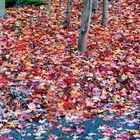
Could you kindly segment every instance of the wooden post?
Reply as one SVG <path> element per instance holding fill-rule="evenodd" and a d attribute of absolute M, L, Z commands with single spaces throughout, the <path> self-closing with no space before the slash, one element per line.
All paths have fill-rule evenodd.
<path fill-rule="evenodd" d="M 98 0 L 92 0 L 92 12 L 95 12 L 98 8 Z"/>
<path fill-rule="evenodd" d="M 92 0 L 83 0 L 83 4 L 84 4 L 83 8 L 82 19 L 81 23 L 81 27 L 78 43 L 78 51 L 82 52 L 80 53 L 85 53 L 87 48 L 87 38 L 90 25 L 91 16 L 92 12 Z"/>
<path fill-rule="evenodd" d="M 0 0 L 0 18 L 4 16 L 5 14 L 5 0 Z"/>
<path fill-rule="evenodd" d="M 107 22 L 108 8 L 108 0 L 103 0 L 103 6 L 102 19 L 102 24 L 103 26 L 107 26 Z"/>
<path fill-rule="evenodd" d="M 66 29 L 69 25 L 70 23 L 70 21 L 72 10 L 72 4 L 73 0 L 68 0 L 67 6 L 67 10 L 66 19 L 64 23 L 63 24 Z"/>
<path fill-rule="evenodd" d="M 51 0 L 48 0 L 47 13 L 48 16 L 50 16 L 51 6 Z"/>

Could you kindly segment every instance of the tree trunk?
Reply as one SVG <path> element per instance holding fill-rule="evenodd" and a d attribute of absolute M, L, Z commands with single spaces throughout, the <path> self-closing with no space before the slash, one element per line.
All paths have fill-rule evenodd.
<path fill-rule="evenodd" d="M 107 26 L 107 22 L 108 8 L 108 0 L 103 0 L 103 6 L 102 19 L 102 24 L 103 26 Z"/>
<path fill-rule="evenodd" d="M 48 0 L 48 4 L 47 9 L 48 7 L 47 11 L 47 15 L 50 16 L 51 6 L 51 0 Z"/>
<path fill-rule="evenodd" d="M 69 25 L 70 23 L 70 21 L 72 10 L 72 4 L 73 0 L 68 0 L 67 5 L 67 9 L 66 18 L 64 22 L 62 23 L 66 29 Z"/>
<path fill-rule="evenodd" d="M 83 8 L 82 19 L 81 23 L 81 27 L 78 43 L 78 51 L 82 52 L 80 53 L 84 53 L 86 52 L 87 44 L 87 38 L 90 25 L 91 16 L 92 10 L 92 0 L 83 0 L 83 4 L 84 4 Z"/>
<path fill-rule="evenodd" d="M 92 12 L 95 12 L 98 8 L 98 0 L 92 0 Z"/>
<path fill-rule="evenodd" d="M 0 18 L 4 16 L 5 14 L 5 0 L 0 0 Z"/>

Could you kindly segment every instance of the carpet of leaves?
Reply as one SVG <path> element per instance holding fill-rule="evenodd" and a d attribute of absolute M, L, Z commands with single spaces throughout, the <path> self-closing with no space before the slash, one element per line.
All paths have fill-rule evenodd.
<path fill-rule="evenodd" d="M 135 0 L 128 1 L 122 0 L 110 1 L 109 8 L 109 19 L 108 27 L 101 27 L 101 3 L 98 11 L 92 17 L 91 25 L 88 42 L 88 50 L 84 55 L 76 51 L 78 37 L 80 29 L 81 15 L 82 5 L 81 1 L 74 1 L 71 21 L 71 25 L 65 30 L 59 23 L 63 22 L 65 18 L 66 6 L 66 1 L 61 4 L 55 0 L 53 3 L 50 17 L 46 15 L 47 5 L 37 6 L 39 7 L 30 6 L 26 6 L 15 8 L 8 8 L 6 17 L 0 20 L 0 140 L 23 139 L 51 140 L 60 139 L 71 140 L 69 139 L 91 140 L 102 139 L 107 140 L 111 139 L 120 140 L 135 140 L 140 138 L 140 133 L 138 127 L 140 122 L 139 118 L 140 82 L 140 59 L 139 44 L 140 38 L 139 33 L 140 29 L 138 9 L 139 5 Z M 86 129 L 90 129 L 90 132 L 86 133 Z M 16 137 L 19 133 L 21 137 Z M 96 137 L 100 133 L 101 137 Z"/>

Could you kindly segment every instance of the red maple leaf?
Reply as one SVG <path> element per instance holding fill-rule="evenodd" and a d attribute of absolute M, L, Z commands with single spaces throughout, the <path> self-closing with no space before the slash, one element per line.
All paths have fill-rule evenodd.
<path fill-rule="evenodd" d="M 0 78 L 0 83 L 5 83 L 9 82 L 9 80 L 5 78 Z"/>
<path fill-rule="evenodd" d="M 17 50 L 22 51 L 24 51 L 26 48 L 25 47 L 21 45 L 21 46 L 18 47 Z"/>

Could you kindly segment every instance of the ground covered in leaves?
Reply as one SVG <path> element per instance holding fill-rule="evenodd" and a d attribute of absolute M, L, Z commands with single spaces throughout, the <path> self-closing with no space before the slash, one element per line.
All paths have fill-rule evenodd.
<path fill-rule="evenodd" d="M 59 23 L 64 21 L 66 8 L 66 2 L 59 5 L 58 1 L 53 2 L 51 14 L 51 18 L 47 16 L 46 11 L 47 7 L 44 5 L 38 7 L 28 6 L 7 9 L 7 14 L 5 18 L 0 19 L 0 140 L 53 140 L 57 139 L 64 140 L 124 140 L 136 140 L 140 139 L 139 125 L 140 121 L 139 106 L 140 94 L 140 72 L 139 43 L 140 39 L 139 34 L 140 29 L 138 9 L 138 4 L 133 0 L 129 1 L 125 0 L 121 0 L 113 2 L 111 1 L 109 7 L 109 23 L 108 27 L 101 27 L 101 6 L 94 16 L 92 16 L 91 26 L 88 43 L 88 49 L 86 54 L 81 54 L 76 51 L 76 46 L 79 33 L 81 17 L 81 2 L 74 1 L 71 24 L 66 30 Z"/>

